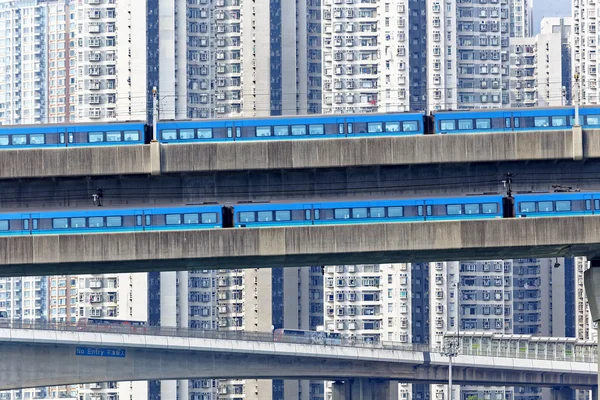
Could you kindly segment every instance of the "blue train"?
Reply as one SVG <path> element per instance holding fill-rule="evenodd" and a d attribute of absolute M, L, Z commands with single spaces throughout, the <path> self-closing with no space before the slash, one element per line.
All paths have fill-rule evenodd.
<path fill-rule="evenodd" d="M 492 132 L 569 129 L 574 123 L 574 107 L 558 107 L 554 108 L 516 109 L 498 109 L 467 111 L 440 111 L 427 115 L 418 112 L 346 115 L 321 115 L 255 118 L 211 119 L 188 121 L 160 121 L 155 128 L 142 122 L 71 124 L 0 126 L 0 149 L 88 146 L 134 145 L 148 143 L 154 135 L 162 143 L 215 142 L 310 139 L 437 134 L 458 134 Z M 600 128 L 600 107 L 581 107 L 580 124 L 585 128 Z"/>
<path fill-rule="evenodd" d="M 229 205 L 210 204 L 151 208 L 96 208 L 92 210 L 76 210 L 0 213 L 0 236 L 50 234 L 69 234 L 166 230 L 195 230 L 199 229 L 344 224 L 453 220 L 525 217 L 592 215 L 600 214 L 600 193 L 577 192 L 565 193 L 519 194 L 509 198 L 498 195 L 490 195 L 417 199 L 362 200 L 327 202 L 271 203 L 252 203 Z"/>

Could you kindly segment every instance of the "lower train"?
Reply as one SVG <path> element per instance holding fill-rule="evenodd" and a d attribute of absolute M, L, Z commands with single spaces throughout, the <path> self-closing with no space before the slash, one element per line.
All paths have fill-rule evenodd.
<path fill-rule="evenodd" d="M 400 222 L 458 220 L 527 217 L 594 215 L 600 214 L 600 192 L 564 192 L 560 193 L 539 193 L 517 194 L 512 197 L 498 195 L 480 195 L 453 197 L 353 200 L 339 201 L 238 203 L 233 205 L 206 204 L 165 207 L 144 207 L 126 208 L 98 207 L 80 210 L 69 209 L 50 211 L 38 211 L 0 212 L 0 236 L 118 232 L 186 230 L 229 228 L 251 228 L 289 226 L 327 225 Z"/>
<path fill-rule="evenodd" d="M 435 134 L 456 134 L 558 130 L 570 129 L 575 123 L 575 109 L 571 107 L 554 107 L 550 108 L 524 108 L 459 111 L 436 111 L 429 114 L 417 112 L 293 116 L 159 121 L 154 127 L 143 121 L 131 122 L 17 125 L 0 126 L 0 149 L 67 147 L 117 146 L 149 143 L 153 138 L 164 144 L 186 143 L 318 139 L 386 136 L 390 137 Z M 580 124 L 584 129 L 600 128 L 600 106 L 590 106 L 580 108 Z"/>

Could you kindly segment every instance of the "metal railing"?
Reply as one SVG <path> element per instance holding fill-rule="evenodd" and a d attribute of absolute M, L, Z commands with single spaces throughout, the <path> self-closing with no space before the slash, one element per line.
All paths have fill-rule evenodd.
<path fill-rule="evenodd" d="M 420 344 L 409 344 L 389 341 L 375 342 L 364 342 L 353 337 L 345 336 L 334 338 L 328 337 L 321 332 L 309 332 L 305 336 L 287 335 L 281 335 L 276 332 L 223 331 L 153 326 L 139 326 L 112 324 L 57 323 L 41 321 L 12 321 L 0 319 L 0 329 L 53 331 L 145 335 L 169 337 L 195 338 L 257 342 L 303 344 L 317 346 L 331 346 L 391 350 L 417 352 L 428 352 L 441 353 L 441 348 Z M 540 360 L 565 361 L 591 363 L 597 363 L 597 355 L 594 351 L 583 354 L 576 353 L 566 357 L 562 354 L 540 354 L 505 352 L 490 348 L 474 348 L 463 345 L 459 350 L 457 356 L 463 355 Z"/>

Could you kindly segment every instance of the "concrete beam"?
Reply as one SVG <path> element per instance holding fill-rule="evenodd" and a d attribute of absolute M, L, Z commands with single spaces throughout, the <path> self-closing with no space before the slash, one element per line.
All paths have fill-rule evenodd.
<path fill-rule="evenodd" d="M 600 157 L 600 130 L 586 130 L 580 135 L 574 134 L 572 130 L 558 131 L 455 135 L 426 135 L 422 136 L 359 138 L 222 143 L 172 144 L 161 145 L 159 149 L 150 145 L 102 147 L 13 150 L 2 150 L 0 161 L 0 179 L 148 174 L 287 169 L 299 169 L 399 165 L 506 162 L 540 160 L 576 160 Z"/>
<path fill-rule="evenodd" d="M 345 264 L 541 257 L 568 256 L 593 256 L 600 253 L 600 218 L 596 216 L 575 217 L 498 219 L 484 220 L 372 224 L 233 229 L 69 235 L 6 237 L 0 239 L 0 276 L 46 275 L 207 269 L 214 268 L 243 268 Z"/>
<path fill-rule="evenodd" d="M 395 361 L 340 359 L 325 358 L 319 354 L 309 357 L 209 352 L 202 352 L 175 346 L 170 351 L 157 348 L 126 348 L 125 357 L 82 356 L 77 354 L 75 345 L 35 344 L 7 343 L 0 343 L 2 358 L 0 365 L 0 390 L 111 381 L 167 380 L 184 379 L 299 379 L 346 380 L 362 378 L 394 380 L 410 383 L 446 383 L 448 376 L 447 367 L 436 365 L 417 365 Z M 505 386 L 576 387 L 589 389 L 597 383 L 595 373 L 530 371 L 499 368 L 492 363 L 484 363 L 468 368 L 459 365 L 452 369 L 457 384 Z M 112 343 L 111 348 L 120 346 Z M 91 343 L 82 346 L 95 346 Z"/>

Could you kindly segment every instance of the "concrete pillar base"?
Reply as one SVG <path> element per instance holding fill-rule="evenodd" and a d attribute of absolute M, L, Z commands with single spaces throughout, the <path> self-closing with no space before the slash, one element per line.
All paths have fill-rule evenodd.
<path fill-rule="evenodd" d="M 572 389 L 567 387 L 562 387 L 564 388 L 556 388 L 552 389 L 552 399 L 555 400 L 572 400 L 573 398 L 573 391 Z"/>
<path fill-rule="evenodd" d="M 396 381 L 362 378 L 358 379 L 354 379 L 341 382 L 334 382 L 332 389 L 332 400 L 397 400 L 398 396 L 398 385 Z"/>
<path fill-rule="evenodd" d="M 150 141 L 150 148 L 151 170 L 151 175 L 161 175 L 161 159 L 160 144 L 157 140 Z"/>

